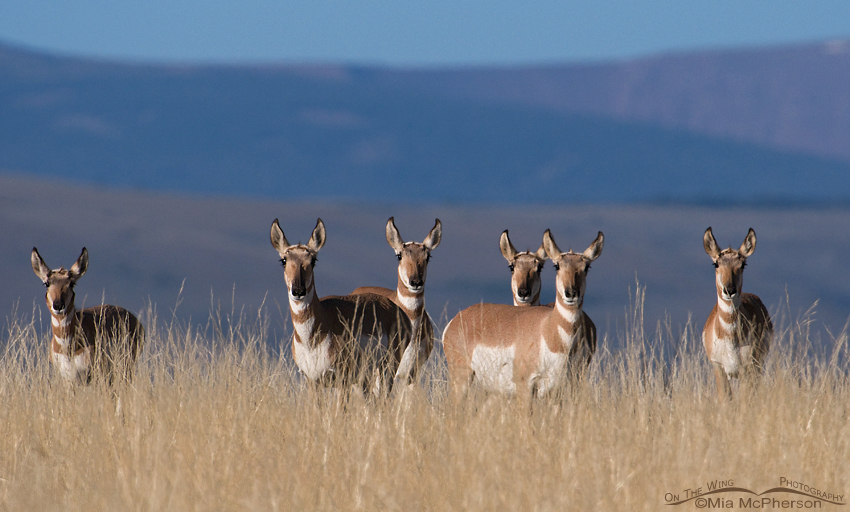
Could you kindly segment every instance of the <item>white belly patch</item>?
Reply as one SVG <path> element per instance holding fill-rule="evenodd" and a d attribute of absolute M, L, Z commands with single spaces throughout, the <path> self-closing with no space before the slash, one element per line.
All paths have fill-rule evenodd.
<path fill-rule="evenodd" d="M 65 381 L 75 383 L 81 383 L 86 381 L 91 367 L 90 349 L 86 348 L 80 354 L 69 356 L 53 352 L 52 357 L 53 361 L 60 375 Z"/>
<path fill-rule="evenodd" d="M 315 381 L 320 380 L 333 366 L 329 351 L 330 347 L 330 337 L 328 334 L 321 343 L 312 347 L 304 343 L 300 343 L 293 338 L 294 358 L 297 366 L 308 379 Z"/>
<path fill-rule="evenodd" d="M 478 346 L 474 348 L 471 360 L 471 367 L 475 374 L 475 379 L 481 386 L 490 391 L 509 394 L 513 394 L 517 391 L 513 378 L 513 370 L 515 355 L 515 346 L 501 348 L 495 347 Z"/>
<path fill-rule="evenodd" d="M 752 360 L 752 344 L 736 346 L 732 339 L 724 338 L 719 339 L 715 338 L 713 343 L 711 360 L 721 365 L 724 369 L 728 376 L 733 377 L 737 376 L 742 367 L 749 365 Z"/>
<path fill-rule="evenodd" d="M 533 382 L 538 394 L 546 393 L 557 387 L 561 386 L 565 380 L 567 373 L 567 367 L 569 360 L 569 350 L 562 352 L 551 352 L 545 340 L 541 340 L 538 366 L 536 371 L 532 377 Z"/>

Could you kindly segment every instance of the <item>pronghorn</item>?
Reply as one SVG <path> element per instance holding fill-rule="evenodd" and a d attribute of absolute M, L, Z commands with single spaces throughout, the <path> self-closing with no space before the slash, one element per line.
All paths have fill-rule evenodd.
<path fill-rule="evenodd" d="M 435 225 L 422 243 L 404 242 L 391 216 L 386 225 L 386 240 L 395 252 L 399 261 L 397 288 L 393 290 L 381 287 L 358 287 L 351 294 L 373 293 L 389 298 L 405 312 L 411 322 L 413 335 L 405 350 L 395 378 L 410 383 L 414 382 L 418 371 L 425 363 L 433 350 L 434 338 L 432 322 L 425 309 L 424 290 L 428 263 L 431 257 L 431 252 L 439 245 L 441 238 L 441 223 L 439 219 L 435 219 Z"/>
<path fill-rule="evenodd" d="M 762 362 L 768 351 L 773 332 L 773 326 L 768 312 L 758 296 L 742 292 L 743 271 L 748 257 L 754 252 L 756 245 L 756 235 L 751 227 L 739 250 L 728 248 L 720 251 L 710 227 L 704 233 L 704 248 L 714 263 L 717 301 L 706 322 L 702 336 L 707 355 L 713 366 L 720 399 L 732 399 L 730 378 L 739 376 L 742 371 L 760 373 L 762 369 Z"/>
<path fill-rule="evenodd" d="M 502 233 L 500 240 L 500 247 L 502 255 L 508 261 L 512 276 L 511 281 L 511 287 L 515 306 L 540 306 L 541 275 L 547 255 L 543 245 L 534 253 L 530 251 L 518 252 L 509 239 L 508 229 Z"/>
<path fill-rule="evenodd" d="M 63 268 L 51 270 L 34 247 L 30 256 L 33 270 L 46 286 L 46 302 L 51 314 L 53 334 L 49 358 L 65 381 L 88 383 L 99 377 L 111 385 L 117 378 L 131 380 L 135 361 L 142 349 L 145 335 L 144 327 L 132 313 L 118 306 L 102 305 L 76 312 L 74 287 L 79 278 L 85 274 L 88 264 L 87 248 L 83 248 L 80 256 L 69 270 Z"/>
<path fill-rule="evenodd" d="M 402 354 L 402 347 L 410 335 L 410 322 L 401 310 L 386 297 L 370 294 L 318 298 L 315 287 L 314 274 L 317 253 L 325 243 L 326 233 L 322 220 L 318 219 L 308 244 L 289 245 L 276 218 L 272 224 L 270 236 L 272 245 L 279 253 L 283 267 L 294 331 L 292 349 L 295 362 L 308 381 L 315 384 L 347 386 L 359 385 L 365 394 L 385 395 L 392 389 L 392 379 Z"/>
<path fill-rule="evenodd" d="M 571 360 L 583 365 L 584 360 L 583 347 L 596 347 L 596 327 L 582 309 L 587 273 L 591 262 L 601 254 L 604 238 L 601 231 L 587 250 L 580 254 L 570 252 L 562 254 L 548 229 L 544 234 L 543 245 L 548 256 L 555 264 L 557 297 L 555 307 L 520 307 L 496 304 L 478 304 L 461 311 L 448 324 L 442 337 L 450 374 L 450 384 L 455 396 L 462 396 L 473 381 L 479 381 L 484 388 L 493 391 L 518 395 L 520 401 L 530 408 L 531 397 L 560 389 L 566 382 Z"/>

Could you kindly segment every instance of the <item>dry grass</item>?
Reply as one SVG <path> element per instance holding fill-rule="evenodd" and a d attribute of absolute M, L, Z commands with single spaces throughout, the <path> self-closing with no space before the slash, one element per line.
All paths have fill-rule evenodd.
<path fill-rule="evenodd" d="M 336 393 L 305 390 L 289 359 L 265 348 L 274 343 L 264 314 L 215 320 L 198 329 L 144 315 L 149 335 L 133 386 L 120 389 L 124 412 L 117 416 L 111 391 L 98 386 L 69 389 L 50 374 L 46 356 L 48 334 L 39 318 L 11 321 L 0 368 L 0 509 L 5 510 L 592 510 L 676 510 L 695 506 L 665 507 L 665 497 L 719 478 L 758 492 L 777 486 L 780 476 L 801 481 L 831 492 L 850 492 L 850 386 L 842 362 L 846 333 L 828 342 L 826 352 L 814 350 L 807 318 L 780 321 L 763 382 L 756 387 L 736 386 L 734 403 L 718 404 L 710 371 L 693 326 L 678 332 L 663 323 L 646 330 L 642 318 L 642 299 L 639 292 L 629 317 L 613 332 L 601 333 L 600 351 L 586 379 L 561 400 L 539 400 L 531 419 L 518 412 L 512 400 L 473 394 L 462 407 L 453 408 L 445 398 L 445 369 L 437 357 L 422 386 L 382 402 L 342 401 Z"/>

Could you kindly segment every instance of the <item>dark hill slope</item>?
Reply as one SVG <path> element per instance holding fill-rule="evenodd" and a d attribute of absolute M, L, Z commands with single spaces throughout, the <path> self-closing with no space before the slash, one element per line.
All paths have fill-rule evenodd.
<path fill-rule="evenodd" d="M 653 126 L 524 105 L 455 98 L 387 82 L 375 69 L 332 67 L 270 67 L 129 65 L 52 56 L 5 47 L 0 52 L 0 169 L 114 185 L 202 193 L 239 194 L 283 198 L 343 198 L 389 201 L 553 202 L 714 201 L 745 203 L 753 201 L 845 201 L 850 199 L 850 164 Z"/>
<path fill-rule="evenodd" d="M 444 70 L 387 70 L 375 79 L 405 89 L 415 88 L 444 96 L 515 105 L 533 106 L 565 112 L 577 112 L 652 124 L 768 146 L 787 151 L 796 151 L 850 160 L 850 41 L 833 41 L 821 44 L 700 52 L 658 56 L 628 61 L 586 65 L 560 65 L 506 68 L 464 68 Z"/>

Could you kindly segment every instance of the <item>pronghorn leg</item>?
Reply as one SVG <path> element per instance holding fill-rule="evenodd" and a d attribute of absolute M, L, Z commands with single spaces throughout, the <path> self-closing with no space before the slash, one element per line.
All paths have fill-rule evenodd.
<path fill-rule="evenodd" d="M 535 392 L 535 385 L 527 379 L 523 380 L 515 381 L 518 405 L 521 411 L 525 411 L 529 417 L 532 415 L 533 410 L 532 410 Z"/>
<path fill-rule="evenodd" d="M 746 367 L 742 372 L 739 379 L 741 383 L 740 389 L 745 389 L 748 393 L 752 393 L 756 391 L 761 381 L 761 368 L 752 363 Z"/>
<path fill-rule="evenodd" d="M 418 343 L 410 343 L 406 348 L 403 354 L 397 371 L 394 378 L 393 388 L 398 387 L 398 389 L 404 389 L 404 385 L 415 383 L 415 367 L 419 357 L 420 348 Z"/>
<path fill-rule="evenodd" d="M 474 371 L 466 368 L 449 368 L 449 393 L 454 403 L 457 404 L 468 395 L 469 388 L 474 378 Z"/>
<path fill-rule="evenodd" d="M 381 365 L 373 369 L 371 379 L 369 379 L 370 385 L 364 389 L 364 395 L 375 401 L 389 397 L 394 386 L 393 379 L 391 372 L 386 371 L 387 365 L 385 361 Z"/>
<path fill-rule="evenodd" d="M 719 397 L 719 400 L 723 401 L 732 399 L 731 383 L 723 367 L 717 363 L 713 363 L 713 368 L 715 375 Z"/>

